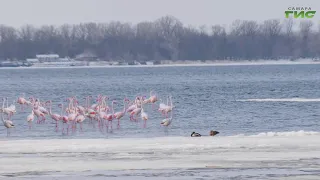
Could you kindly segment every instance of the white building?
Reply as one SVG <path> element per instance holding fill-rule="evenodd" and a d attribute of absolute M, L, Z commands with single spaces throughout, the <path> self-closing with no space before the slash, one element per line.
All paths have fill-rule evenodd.
<path fill-rule="evenodd" d="M 25 60 L 29 63 L 33 63 L 31 64 L 35 63 L 39 63 L 39 60 L 35 58 L 29 58 L 31 59 L 27 59 Z"/>
<path fill-rule="evenodd" d="M 153 65 L 155 64 L 151 61 L 147 61 L 146 64 L 147 65 Z"/>
<path fill-rule="evenodd" d="M 40 55 L 36 55 L 36 58 L 41 62 L 50 62 L 59 61 L 59 55 L 57 54 L 38 54 Z"/>

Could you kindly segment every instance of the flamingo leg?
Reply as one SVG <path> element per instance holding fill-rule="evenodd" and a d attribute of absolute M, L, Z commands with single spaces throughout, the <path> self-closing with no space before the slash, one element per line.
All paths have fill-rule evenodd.
<path fill-rule="evenodd" d="M 64 133 L 64 129 L 65 123 L 63 123 L 62 126 L 62 133 Z"/>
<path fill-rule="evenodd" d="M 69 125 L 67 125 L 67 136 L 69 133 Z"/>

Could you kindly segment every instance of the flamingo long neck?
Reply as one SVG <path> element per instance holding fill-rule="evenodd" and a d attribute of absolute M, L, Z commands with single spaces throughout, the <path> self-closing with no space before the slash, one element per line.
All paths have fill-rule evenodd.
<path fill-rule="evenodd" d="M 51 116 L 52 112 L 52 101 L 50 101 L 49 113 Z"/>
<path fill-rule="evenodd" d="M 2 113 L 1 115 L 1 118 L 3 123 L 5 123 L 4 117 Z"/>
<path fill-rule="evenodd" d="M 85 102 L 86 107 L 88 110 L 89 106 L 89 97 L 86 97 Z"/>
<path fill-rule="evenodd" d="M 72 99 L 68 98 L 69 102 L 68 107 L 70 111 L 71 108 L 71 100 Z"/>
<path fill-rule="evenodd" d="M 123 113 L 127 112 L 126 111 L 126 102 L 127 101 L 123 100 L 124 105 L 123 109 Z"/>
<path fill-rule="evenodd" d="M 107 103 L 106 98 L 108 97 L 105 97 L 104 100 L 104 106 L 107 107 Z"/>
<path fill-rule="evenodd" d="M 64 108 L 64 104 L 61 104 L 61 115 L 62 117 L 64 113 L 63 112 Z"/>
<path fill-rule="evenodd" d="M 88 101 L 88 107 L 89 109 L 91 102 L 91 98 L 93 97 L 89 96 Z"/>
<path fill-rule="evenodd" d="M 112 112 L 114 115 L 114 102 L 112 102 Z"/>
<path fill-rule="evenodd" d="M 98 103 L 98 111 L 101 112 L 101 100 L 99 100 Z"/>
<path fill-rule="evenodd" d="M 74 109 L 77 105 L 77 102 L 74 96 L 72 100 L 73 100 L 72 106 L 73 106 Z"/>
<path fill-rule="evenodd" d="M 3 99 L 2 107 L 4 110 L 5 104 L 5 99 Z"/>
<path fill-rule="evenodd" d="M 144 112 L 143 105 L 143 103 L 141 103 L 141 111 Z"/>

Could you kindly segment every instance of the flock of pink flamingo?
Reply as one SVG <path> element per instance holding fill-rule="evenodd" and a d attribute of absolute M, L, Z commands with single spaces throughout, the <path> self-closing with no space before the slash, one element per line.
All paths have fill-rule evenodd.
<path fill-rule="evenodd" d="M 66 99 L 67 104 L 65 107 L 64 103 L 58 104 L 58 106 L 61 110 L 60 114 L 52 112 L 52 106 L 53 104 L 51 100 L 42 102 L 38 98 L 30 97 L 28 101 L 24 96 L 24 94 L 21 96 L 9 106 L 8 98 L 3 98 L 2 106 L 0 109 L 0 113 L 2 116 L 3 125 L 7 128 L 7 136 L 9 136 L 11 128 L 15 127 L 12 119 L 13 115 L 17 113 L 15 103 L 20 104 L 22 112 L 26 108 L 31 107 L 31 113 L 27 116 L 26 120 L 31 130 L 34 119 L 37 119 L 36 124 L 42 124 L 46 122 L 48 115 L 55 123 L 55 131 L 59 132 L 59 124 L 62 124 L 62 133 L 66 132 L 68 134 L 70 130 L 76 131 L 78 123 L 80 125 L 80 129 L 82 132 L 82 124 L 87 118 L 94 127 L 96 123 L 101 131 L 106 128 L 107 133 L 112 127 L 113 121 L 117 121 L 117 128 L 120 128 L 120 121 L 127 113 L 131 122 L 138 122 L 139 114 L 142 121 L 144 121 L 143 126 L 145 128 L 149 117 L 144 108 L 147 104 L 152 104 L 152 109 L 154 109 L 154 105 L 160 100 L 158 111 L 166 118 L 159 123 L 163 126 L 169 126 L 172 121 L 172 111 L 174 107 L 172 101 L 172 96 L 168 96 L 166 104 L 155 94 L 151 90 L 149 98 L 145 96 L 138 96 L 132 101 L 127 98 L 123 98 L 123 108 L 121 111 L 115 112 L 115 106 L 118 102 L 114 100 L 111 103 L 111 108 L 108 104 L 109 97 L 101 95 L 100 94 L 92 105 L 91 102 L 93 98 L 91 95 L 84 98 L 85 102 L 83 106 L 81 105 L 76 97 L 70 97 Z M 168 115 L 171 111 L 171 115 L 169 118 Z"/>

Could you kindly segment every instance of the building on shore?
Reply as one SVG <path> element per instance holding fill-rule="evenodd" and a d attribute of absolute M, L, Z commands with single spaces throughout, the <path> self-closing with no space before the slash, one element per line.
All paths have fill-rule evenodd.
<path fill-rule="evenodd" d="M 37 56 L 36 54 L 36 58 L 40 61 L 38 62 L 53 62 L 60 61 L 60 58 L 58 54 L 39 54 Z"/>
<path fill-rule="evenodd" d="M 151 61 L 147 61 L 146 64 L 147 65 L 153 65 L 155 64 Z"/>
<path fill-rule="evenodd" d="M 27 59 L 27 62 L 32 64 L 35 67 L 56 67 L 75 66 L 84 66 L 88 65 L 84 62 L 78 61 L 76 61 L 67 57 L 63 58 L 59 58 L 61 57 L 57 54 L 38 54 L 35 59 Z"/>
<path fill-rule="evenodd" d="M 11 61 L 1 61 L 0 63 L 0 67 L 18 67 L 21 65 L 17 62 Z"/>

